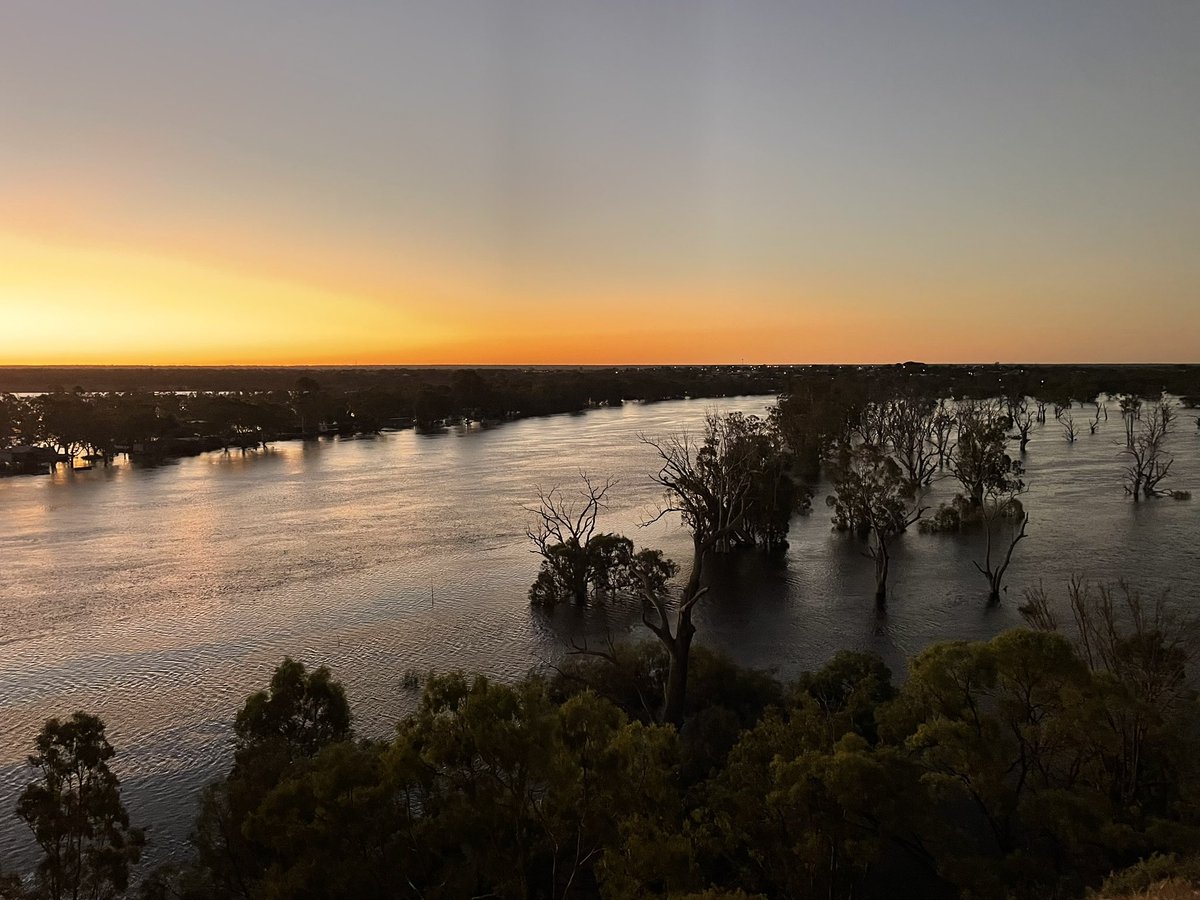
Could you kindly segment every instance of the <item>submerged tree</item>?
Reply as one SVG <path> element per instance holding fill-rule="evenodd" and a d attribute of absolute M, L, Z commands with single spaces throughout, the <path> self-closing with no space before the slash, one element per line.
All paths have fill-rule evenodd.
<path fill-rule="evenodd" d="M 1132 447 L 1135 435 L 1135 424 L 1141 417 L 1142 400 L 1137 394 L 1123 393 L 1116 397 L 1120 409 L 1125 427 L 1127 446 Z"/>
<path fill-rule="evenodd" d="M 1012 422 L 993 403 L 985 401 L 970 401 L 961 405 L 958 414 L 958 437 L 954 452 L 949 459 L 949 467 L 962 486 L 970 507 L 975 510 L 982 506 L 986 494 L 1015 464 L 1006 452 L 1007 432 Z"/>
<path fill-rule="evenodd" d="M 593 590 L 608 586 L 609 576 L 614 567 L 624 562 L 626 569 L 632 554 L 632 542 L 615 535 L 597 533 L 598 516 L 614 483 L 611 479 L 597 481 L 585 473 L 580 473 L 581 484 L 576 496 L 566 496 L 558 487 L 538 492 L 538 504 L 525 508 L 536 516 L 536 524 L 526 532 L 542 562 L 537 579 L 530 590 L 530 601 L 543 606 L 567 600 L 582 604 L 587 602 Z"/>
<path fill-rule="evenodd" d="M 583 604 L 596 597 L 626 593 L 640 589 L 644 577 L 661 591 L 676 573 L 675 565 L 653 550 L 635 551 L 633 542 L 625 536 L 597 531 L 598 514 L 605 505 L 605 498 L 614 483 L 610 478 L 600 482 L 581 472 L 582 485 L 576 498 L 568 498 L 557 488 L 539 494 L 539 505 L 526 507 L 537 516 L 537 524 L 526 532 L 542 561 L 537 578 L 529 591 L 530 601 L 536 605 L 550 606 L 567 601 Z"/>
<path fill-rule="evenodd" d="M 1027 489 L 1022 477 L 1024 471 L 1019 463 L 1010 461 L 1008 466 L 995 473 L 985 487 L 983 503 L 979 507 L 979 516 L 985 532 L 985 554 L 983 563 L 973 562 L 976 568 L 988 580 L 989 592 L 989 603 L 995 604 L 999 602 L 1005 574 L 1010 566 L 1014 551 L 1018 543 L 1025 538 L 1029 517 L 1019 498 Z M 1002 522 L 1011 524 L 1006 548 L 996 547 L 997 533 Z"/>
<path fill-rule="evenodd" d="M 934 441 L 938 408 L 933 400 L 911 395 L 896 399 L 888 406 L 883 428 L 887 444 L 910 486 L 915 490 L 927 486 L 932 480 L 937 468 L 938 451 Z"/>
<path fill-rule="evenodd" d="M 718 427 L 724 432 L 722 453 L 727 460 L 735 459 L 750 471 L 750 481 L 746 501 L 746 513 L 736 539 L 740 543 L 758 545 L 769 551 L 787 546 L 786 538 L 792 516 L 797 510 L 807 510 L 811 500 L 811 489 L 794 474 L 792 456 L 787 451 L 784 440 L 775 420 L 728 412 L 712 430 Z"/>
<path fill-rule="evenodd" d="M 874 561 L 876 581 L 875 600 L 881 606 L 886 602 L 891 542 L 922 516 L 926 508 L 915 504 L 913 486 L 892 457 L 867 444 L 862 444 L 844 453 L 838 465 L 834 494 L 826 499 L 834 511 L 833 522 L 837 529 L 851 532 L 861 539 L 869 539 L 868 554 Z"/>
<path fill-rule="evenodd" d="M 954 450 L 953 436 L 957 423 L 952 401 L 939 400 L 932 418 L 931 439 L 936 451 L 936 456 L 939 469 L 943 469 Z"/>
<path fill-rule="evenodd" d="M 1175 413 L 1165 399 L 1150 406 L 1148 413 L 1139 416 L 1135 427 L 1132 417 L 1127 417 L 1127 447 L 1121 452 L 1126 462 L 1124 469 L 1124 483 L 1126 491 L 1135 501 L 1165 493 L 1159 489 L 1159 484 L 1169 476 L 1174 461 L 1165 444 Z"/>
<path fill-rule="evenodd" d="M 1021 453 L 1025 452 L 1030 438 L 1030 434 L 1034 420 L 1034 416 L 1029 407 L 1027 398 L 1023 396 L 1008 400 L 1008 414 L 1017 433 L 1015 436 L 1019 439 L 1019 449 Z"/>
<path fill-rule="evenodd" d="M 44 856 L 37 868 L 38 889 L 50 900 L 112 900 L 124 896 L 129 884 L 130 867 L 139 861 L 145 841 L 143 830 L 132 827 L 120 796 L 119 781 L 107 765 L 116 753 L 105 736 L 105 724 L 97 717 L 79 711 L 66 720 L 54 719 L 47 721 L 36 742 L 36 753 L 27 760 L 38 773 L 37 780 L 28 785 L 18 799 L 17 814 L 30 828 Z"/>
<path fill-rule="evenodd" d="M 1064 414 L 1060 420 L 1065 438 L 1068 443 L 1073 443 L 1077 440 L 1078 431 L 1072 415 L 1069 411 Z"/>
<path fill-rule="evenodd" d="M 645 571 L 640 571 L 643 622 L 668 651 L 669 665 L 661 721 L 679 726 L 683 719 L 691 644 L 695 633 L 693 610 L 708 588 L 702 586 L 704 561 L 709 554 L 730 549 L 744 525 L 751 502 L 753 478 L 753 448 L 736 439 L 737 430 L 727 417 L 713 416 L 707 418 L 705 435 L 699 443 L 686 434 L 663 439 L 641 438 L 658 453 L 660 468 L 652 478 L 664 490 L 664 505 L 652 521 L 677 512 L 692 535 L 693 549 L 690 573 L 678 601 L 672 604 Z"/>

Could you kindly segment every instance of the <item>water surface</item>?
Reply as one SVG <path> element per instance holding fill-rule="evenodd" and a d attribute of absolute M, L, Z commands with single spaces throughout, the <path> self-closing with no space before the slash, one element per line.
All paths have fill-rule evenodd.
<path fill-rule="evenodd" d="M 536 486 L 571 485 L 580 469 L 619 479 L 601 524 L 687 563 L 690 541 L 673 521 L 638 528 L 655 510 L 654 455 L 637 437 L 700 428 L 705 412 L 715 408 L 762 413 L 770 397 L 643 404 L 428 435 L 408 431 L 368 438 L 281 443 L 259 454 L 206 454 L 153 469 L 128 465 L 0 482 L 0 860 L 29 859 L 26 835 L 9 811 L 27 775 L 21 764 L 45 718 L 85 708 L 107 721 L 132 818 L 151 827 L 155 859 L 177 850 L 193 819 L 196 790 L 222 774 L 229 761 L 229 724 L 246 694 L 263 686 L 282 654 L 332 667 L 348 688 L 360 733 L 385 734 L 414 699 L 400 684 L 404 671 L 464 667 L 510 678 L 559 657 L 572 632 L 636 631 L 632 618 L 617 612 L 545 616 L 531 611 L 525 594 L 538 566 L 524 535 Z M 1027 454 L 1029 535 L 1015 554 L 1006 603 L 986 609 L 984 580 L 972 566 L 979 540 L 911 533 L 900 540 L 894 556 L 891 601 L 885 616 L 874 611 L 872 567 L 858 546 L 831 532 L 822 488 L 810 516 L 794 520 L 789 551 L 778 560 L 745 553 L 720 564 L 697 617 L 698 642 L 723 649 L 739 661 L 791 674 L 820 664 L 842 646 L 877 651 L 894 667 L 934 639 L 986 637 L 1017 623 L 1020 590 L 1041 580 L 1056 590 L 1073 572 L 1104 580 L 1124 575 L 1151 590 L 1173 584 L 1177 601 L 1190 602 L 1200 553 L 1200 501 L 1130 503 L 1120 485 L 1122 423 L 1115 417 L 1098 432 L 1068 445 L 1055 422 L 1035 429 Z M 1200 487 L 1200 446 L 1193 415 L 1180 416 L 1174 443 L 1178 487 Z M 935 488 L 933 502 L 954 492 L 949 484 Z"/>

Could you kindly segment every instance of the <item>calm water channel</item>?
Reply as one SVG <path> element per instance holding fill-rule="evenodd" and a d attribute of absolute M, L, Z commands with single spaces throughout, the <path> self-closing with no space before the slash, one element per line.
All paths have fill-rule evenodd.
<path fill-rule="evenodd" d="M 675 522 L 638 529 L 659 498 L 648 478 L 654 456 L 636 437 L 697 428 L 712 408 L 762 413 L 770 397 L 639 405 L 428 435 L 408 431 L 369 438 L 283 444 L 249 456 L 210 454 L 154 469 L 127 466 L 0 481 L 0 856 L 10 864 L 29 858 L 25 832 L 10 811 L 27 774 L 21 765 L 44 718 L 84 708 L 105 718 L 133 820 L 151 827 L 154 860 L 172 853 L 188 835 L 198 788 L 221 775 L 229 760 L 229 724 L 245 695 L 263 685 L 283 654 L 331 667 L 346 684 L 361 733 L 385 734 L 415 696 L 400 685 L 404 671 L 469 667 L 507 678 L 557 658 L 573 629 L 635 630 L 620 613 L 559 614 L 551 619 L 530 611 L 525 593 L 538 568 L 524 536 L 535 486 L 570 485 L 580 469 L 620 479 L 603 524 L 687 562 L 688 539 Z M 1036 429 L 1026 457 L 1031 525 L 1010 572 L 1008 599 L 998 609 L 985 609 L 983 579 L 971 566 L 976 540 L 907 534 L 895 554 L 889 610 L 884 617 L 873 611 L 871 565 L 853 545 L 831 532 L 822 489 L 809 517 L 795 519 L 788 554 L 772 563 L 748 553 L 722 564 L 698 617 L 698 642 L 722 648 L 741 662 L 792 673 L 817 666 L 843 646 L 877 651 L 894 666 L 934 639 L 986 637 L 1017 623 L 1020 592 L 1040 579 L 1057 590 L 1073 572 L 1107 580 L 1122 575 L 1151 590 L 1169 586 L 1180 604 L 1197 600 L 1200 529 L 1200 443 L 1193 411 L 1177 421 L 1175 487 L 1196 490 L 1197 500 L 1132 503 L 1122 493 L 1119 454 L 1123 431 L 1118 417 L 1069 446 L 1054 422 Z M 935 489 L 933 501 L 953 493 L 948 483 Z"/>

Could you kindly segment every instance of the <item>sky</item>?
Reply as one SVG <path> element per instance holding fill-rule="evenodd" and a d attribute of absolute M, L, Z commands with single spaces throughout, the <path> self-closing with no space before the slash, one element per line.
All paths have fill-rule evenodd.
<path fill-rule="evenodd" d="M 945 0 L 790 0 L 390 0 L 204 0 L 8 0 L 0 6 L 0 364 L 452 364 L 860 363 L 900 361 L 1200 362 L 1200 4 L 1192 0 Z"/>

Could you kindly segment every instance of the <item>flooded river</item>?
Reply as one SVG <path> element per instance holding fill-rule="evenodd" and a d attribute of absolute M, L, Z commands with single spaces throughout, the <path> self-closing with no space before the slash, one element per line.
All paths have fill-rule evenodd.
<path fill-rule="evenodd" d="M 573 629 L 637 631 L 620 612 L 547 616 L 531 611 L 525 595 L 538 567 L 525 536 L 536 486 L 571 485 L 580 470 L 618 479 L 601 526 L 665 550 L 685 566 L 690 543 L 675 521 L 639 528 L 659 498 L 648 478 L 655 456 L 637 437 L 700 428 L 709 409 L 763 413 L 770 397 L 637 405 L 428 435 L 408 431 L 368 438 L 285 443 L 255 454 L 209 454 L 153 469 L 128 466 L 0 482 L 0 861 L 28 859 L 27 835 L 10 811 L 27 774 L 21 765 L 44 718 L 85 708 L 106 720 L 134 823 L 149 825 L 155 860 L 176 851 L 190 828 L 198 788 L 221 775 L 229 761 L 230 722 L 245 696 L 264 684 L 282 655 L 331 666 L 348 687 L 360 733 L 385 734 L 414 698 L 401 684 L 404 671 L 465 667 L 509 678 L 558 657 Z M 1194 602 L 1200 565 L 1200 500 L 1131 503 L 1121 488 L 1121 421 L 1115 416 L 1097 432 L 1068 445 L 1056 423 L 1036 427 L 1026 455 L 1030 535 L 1016 551 L 1005 603 L 988 610 L 984 580 L 970 563 L 980 552 L 976 539 L 910 534 L 897 542 L 887 615 L 874 611 L 872 567 L 857 547 L 830 531 L 823 486 L 809 516 L 795 519 L 787 555 L 770 562 L 751 552 L 722 563 L 699 612 L 697 642 L 725 650 L 739 661 L 789 674 L 819 665 L 841 647 L 879 651 L 894 667 L 932 640 L 989 636 L 1016 623 L 1021 590 L 1040 581 L 1057 591 L 1073 572 L 1104 580 L 1123 575 L 1150 591 L 1170 586 L 1177 603 Z M 1200 442 L 1193 413 L 1180 416 L 1173 442 L 1177 488 L 1200 489 Z M 954 492 L 948 483 L 935 489 L 934 502 Z"/>

